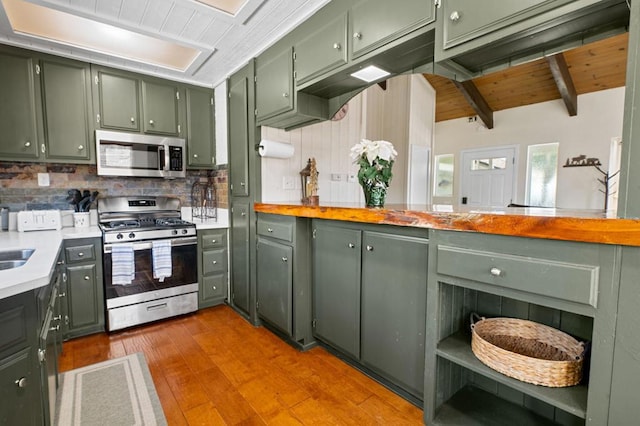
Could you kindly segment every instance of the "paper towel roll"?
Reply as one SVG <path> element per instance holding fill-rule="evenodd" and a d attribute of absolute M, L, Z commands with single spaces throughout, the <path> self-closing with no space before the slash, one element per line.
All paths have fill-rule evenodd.
<path fill-rule="evenodd" d="M 263 139 L 259 144 L 258 150 L 261 157 L 274 158 L 291 158 L 294 153 L 294 149 L 293 145 L 285 143 L 268 140 Z"/>

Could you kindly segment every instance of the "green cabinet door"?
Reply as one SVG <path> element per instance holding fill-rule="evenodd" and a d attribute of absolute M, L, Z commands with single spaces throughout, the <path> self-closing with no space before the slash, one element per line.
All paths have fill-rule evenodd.
<path fill-rule="evenodd" d="M 249 193 L 249 114 L 248 106 L 249 102 L 248 93 L 248 79 L 244 77 L 235 81 L 230 79 L 229 83 L 228 96 L 229 100 L 228 109 L 229 154 L 230 170 L 229 169 L 230 185 L 230 197 L 247 197 Z"/>
<path fill-rule="evenodd" d="M 231 254 L 232 270 L 231 283 L 232 305 L 238 309 L 249 315 L 250 311 L 249 300 L 250 295 L 249 254 L 249 218 L 250 208 L 249 204 L 234 202 L 231 214 Z"/>
<path fill-rule="evenodd" d="M 98 70 L 94 77 L 97 83 L 98 93 L 94 98 L 94 102 L 98 103 L 99 118 L 101 128 L 120 130 L 140 131 L 140 109 L 139 80 L 133 76 L 102 70 Z"/>
<path fill-rule="evenodd" d="M 310 27 L 307 37 L 296 42 L 294 46 L 296 84 L 301 84 L 330 71 L 347 62 L 347 14 L 341 14 L 328 22 L 321 24 L 316 24 L 315 15 L 303 25 Z"/>
<path fill-rule="evenodd" d="M 293 332 L 292 315 L 293 277 L 293 247 L 265 239 L 258 238 L 257 245 L 257 307 L 258 315 L 291 337 Z"/>
<path fill-rule="evenodd" d="M 35 84 L 36 78 L 35 74 L 36 66 L 31 57 L 17 51 L 0 49 L 0 158 L 8 160 L 37 159 L 39 155 L 40 141 L 38 131 L 38 110 L 40 103 L 40 94 L 39 85 Z"/>
<path fill-rule="evenodd" d="M 284 113 L 293 109 L 294 103 L 293 72 L 293 57 L 292 48 L 289 47 L 280 51 L 273 51 L 267 52 L 259 56 L 256 60 L 256 96 L 257 124 L 260 125 L 262 120 Z"/>
<path fill-rule="evenodd" d="M 381 375 L 421 399 L 424 388 L 424 372 L 426 309 L 428 240 L 419 238 L 365 231 L 363 234 L 361 328 L 361 361 Z"/>
<path fill-rule="evenodd" d="M 189 87 L 186 91 L 187 123 L 187 166 L 191 168 L 213 168 L 215 163 L 214 95 L 213 90 Z"/>
<path fill-rule="evenodd" d="M 350 17 L 351 58 L 357 58 L 374 50 L 428 23 L 435 20 L 435 9 L 434 2 L 428 2 L 421 0 L 404 0 L 401 5 L 396 2 L 385 0 L 363 0 L 356 3 L 351 10 Z"/>
<path fill-rule="evenodd" d="M 179 96 L 179 89 L 176 85 L 164 83 L 147 81 L 142 81 L 143 110 L 143 129 L 145 133 L 161 134 L 166 135 L 178 136 Z"/>
<path fill-rule="evenodd" d="M 314 335 L 358 360 L 360 356 L 360 287 L 361 231 L 321 222 L 315 222 L 314 227 L 315 237 L 313 241 L 313 289 Z"/>
<path fill-rule="evenodd" d="M 90 117 L 91 103 L 90 68 L 88 64 L 76 62 L 49 59 L 40 61 L 41 71 L 43 112 L 44 118 L 44 134 L 46 146 L 46 159 L 62 162 L 89 162 L 94 158 L 93 153 L 92 121 Z"/>
<path fill-rule="evenodd" d="M 32 372 L 32 363 L 31 348 L 27 348 L 7 358 L 0 361 L 0 425 L 17 425 L 36 426 L 42 416 L 42 408 L 37 394 L 40 390 L 39 375 Z"/>

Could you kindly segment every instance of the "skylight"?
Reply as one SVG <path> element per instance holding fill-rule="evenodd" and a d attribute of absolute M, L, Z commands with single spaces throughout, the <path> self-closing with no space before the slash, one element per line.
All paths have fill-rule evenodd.
<path fill-rule="evenodd" d="M 186 71 L 201 53 L 199 50 L 102 23 L 19 0 L 1 0 L 13 30 L 18 33 L 118 57 L 126 59 L 180 71 Z"/>
<path fill-rule="evenodd" d="M 236 14 L 246 2 L 246 0 L 195 0 L 201 3 L 205 4 L 214 8 L 228 13 L 232 15 Z"/>

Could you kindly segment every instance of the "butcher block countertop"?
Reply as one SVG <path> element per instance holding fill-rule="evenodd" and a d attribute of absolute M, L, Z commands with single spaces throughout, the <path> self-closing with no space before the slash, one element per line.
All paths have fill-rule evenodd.
<path fill-rule="evenodd" d="M 573 210 L 546 208 L 485 208 L 479 209 L 466 206 L 389 204 L 382 208 L 368 208 L 356 203 L 322 203 L 318 206 L 308 206 L 298 203 L 285 202 L 281 203 L 254 203 L 255 212 L 301 217 L 324 219 L 436 229 L 473 232 L 523 237 L 633 246 L 640 246 L 640 219 L 617 219 L 613 214 L 598 210 Z"/>

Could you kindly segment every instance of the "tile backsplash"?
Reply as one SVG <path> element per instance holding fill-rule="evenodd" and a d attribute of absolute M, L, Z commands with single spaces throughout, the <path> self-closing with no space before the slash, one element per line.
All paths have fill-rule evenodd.
<path fill-rule="evenodd" d="M 73 208 L 66 202 L 67 190 L 72 189 L 99 191 L 99 197 L 129 195 L 172 196 L 180 197 L 182 206 L 191 206 L 191 189 L 194 182 L 212 180 L 215 186 L 219 208 L 228 208 L 227 165 L 221 165 L 215 170 L 201 170 L 187 171 L 187 178 L 170 180 L 156 178 L 114 177 L 98 176 L 94 165 L 57 164 L 41 163 L 0 162 L 0 206 L 7 207 L 12 211 L 50 209 L 59 209 L 63 210 Z M 38 186 L 38 173 L 49 173 L 50 186 Z"/>

